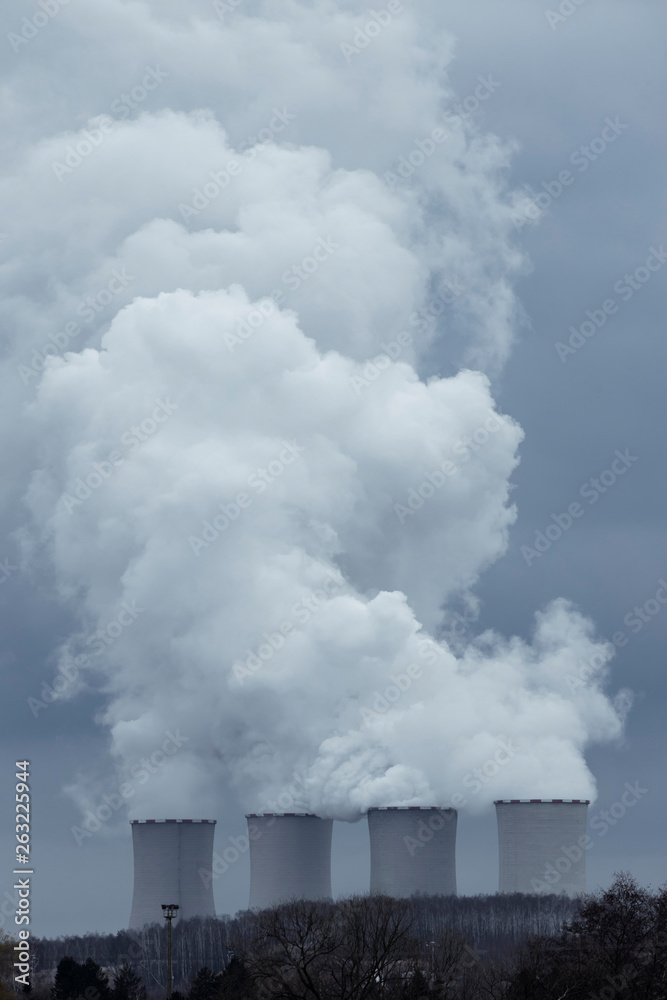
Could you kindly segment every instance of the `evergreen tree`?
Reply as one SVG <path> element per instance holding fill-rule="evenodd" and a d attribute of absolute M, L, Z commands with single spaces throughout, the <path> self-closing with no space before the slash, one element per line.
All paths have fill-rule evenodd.
<path fill-rule="evenodd" d="M 220 977 L 220 986 L 218 997 L 222 1000 L 244 1000 L 252 995 L 252 980 L 242 960 L 234 955 Z"/>
<path fill-rule="evenodd" d="M 77 996 L 81 995 L 87 1000 L 111 1000 L 111 991 L 107 975 L 103 971 L 101 967 L 91 958 L 87 958 L 81 967 L 81 976 L 82 988 Z"/>
<path fill-rule="evenodd" d="M 146 988 L 141 979 L 130 965 L 127 964 L 122 966 L 114 979 L 114 983 L 112 991 L 112 1000 L 147 1000 L 147 995 Z"/>
<path fill-rule="evenodd" d="M 215 974 L 207 967 L 203 967 L 198 972 L 188 994 L 188 1000 L 216 1000 L 220 988 L 221 976 Z"/>
<path fill-rule="evenodd" d="M 51 989 L 51 1000 L 70 1000 L 70 998 L 77 996 L 79 983 L 79 972 L 80 966 L 72 956 L 65 956 L 59 962 L 57 969 L 53 987 Z"/>
<path fill-rule="evenodd" d="M 82 965 L 70 956 L 66 956 L 59 962 L 54 983 L 51 992 L 51 1000 L 112 1000 L 108 979 L 102 968 L 89 957 Z"/>

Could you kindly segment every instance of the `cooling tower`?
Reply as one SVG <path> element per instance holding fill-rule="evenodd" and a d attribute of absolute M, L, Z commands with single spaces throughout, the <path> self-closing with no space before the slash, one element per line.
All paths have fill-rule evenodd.
<path fill-rule="evenodd" d="M 409 807 L 370 808 L 368 815 L 370 842 L 370 891 L 394 897 L 408 897 L 416 893 L 456 895 L 455 846 L 456 842 L 457 812 L 452 809 Z"/>
<path fill-rule="evenodd" d="M 132 821 L 134 861 L 134 890 L 129 929 L 137 929 L 148 923 L 163 922 L 162 904 L 178 904 L 178 918 L 186 919 L 196 916 L 216 916 L 211 879 L 202 879 L 200 871 L 212 872 L 215 820 L 167 820 Z"/>
<path fill-rule="evenodd" d="M 516 800 L 496 800 L 499 843 L 499 891 L 505 893 L 563 893 L 573 896 L 586 892 L 585 851 L 588 800 Z"/>
<path fill-rule="evenodd" d="M 331 846 L 333 821 L 308 814 L 288 814 L 247 814 L 251 875 L 249 909 L 262 909 L 292 898 L 311 900 L 331 898 Z"/>

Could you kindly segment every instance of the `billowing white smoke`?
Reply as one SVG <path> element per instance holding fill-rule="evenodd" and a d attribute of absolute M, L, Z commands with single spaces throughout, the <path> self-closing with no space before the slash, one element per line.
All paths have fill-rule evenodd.
<path fill-rule="evenodd" d="M 109 697 L 104 718 L 121 773 L 130 774 L 173 733 L 178 748 L 132 801 L 134 815 L 214 815 L 223 783 L 233 783 L 249 809 L 299 808 L 348 819 L 371 805 L 450 804 L 480 808 L 498 796 L 593 796 L 595 786 L 582 756 L 587 744 L 619 736 L 622 716 L 601 690 L 610 652 L 576 611 L 560 601 L 539 615 L 532 644 L 488 634 L 456 654 L 436 638 L 448 597 L 468 596 L 481 571 L 503 554 L 515 513 L 507 498 L 522 432 L 513 419 L 496 411 L 486 375 L 467 369 L 443 378 L 425 369 L 434 336 L 468 335 L 468 355 L 493 368 L 506 354 L 516 307 L 508 282 L 521 263 L 510 242 L 512 202 L 497 178 L 506 156 L 494 139 L 482 139 L 461 118 L 448 120 L 449 137 L 404 186 L 386 178 L 411 126 L 405 107 L 394 123 L 384 109 L 387 81 L 372 84 L 365 72 L 380 60 L 420 124 L 418 138 L 437 127 L 440 83 L 416 85 L 434 60 L 418 43 L 411 13 L 367 53 L 370 63 L 332 64 L 325 54 L 358 23 L 331 4 L 317 5 L 318 25 L 296 4 L 283 4 L 273 40 L 269 76 L 303 51 L 303 108 L 267 110 L 276 139 L 243 155 L 210 113 L 158 112 L 115 127 L 75 175 L 56 178 L 50 162 L 79 135 L 58 136 L 26 151 L 24 165 L 6 185 L 8 204 L 31 186 L 45 205 L 38 224 L 47 244 L 68 207 L 82 234 L 69 260 L 52 259 L 58 275 L 51 319 L 79 318 L 80 340 L 41 367 L 24 345 L 21 379 L 30 390 L 40 380 L 30 417 L 43 454 L 26 495 L 36 528 L 23 539 L 35 557 L 41 543 L 55 567 L 60 592 L 81 617 L 81 629 L 61 650 L 62 669 L 102 686 Z M 321 88 L 375 87 L 359 115 L 379 132 L 386 172 L 360 139 L 360 168 L 334 126 L 330 152 L 310 144 L 322 123 L 308 107 L 311 58 L 322 60 Z M 108 288 L 115 297 L 109 328 L 85 347 L 84 290 Z M 239 12 L 233 31 L 248 44 L 268 22 Z M 29 323 L 29 309 L 19 296 L 14 318 Z M 396 70 L 395 37 L 410 42 Z M 63 214 L 46 208 L 57 194 Z M 465 356 L 454 343 L 449 363 Z"/>

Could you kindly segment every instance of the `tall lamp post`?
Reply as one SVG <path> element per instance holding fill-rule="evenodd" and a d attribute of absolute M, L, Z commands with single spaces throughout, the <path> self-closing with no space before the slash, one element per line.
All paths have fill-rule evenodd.
<path fill-rule="evenodd" d="M 167 980 L 167 988 L 166 992 L 167 1000 L 170 1000 L 172 993 L 172 920 L 176 917 L 179 906 L 175 904 L 162 904 L 163 916 L 168 922 L 168 937 Z"/>

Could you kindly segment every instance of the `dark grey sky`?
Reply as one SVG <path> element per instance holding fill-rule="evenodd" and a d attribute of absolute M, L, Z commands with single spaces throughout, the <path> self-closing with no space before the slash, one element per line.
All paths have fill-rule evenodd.
<path fill-rule="evenodd" d="M 509 276 L 521 308 L 511 323 L 515 339 L 503 366 L 487 351 L 496 408 L 516 420 L 524 432 L 510 500 L 519 508 L 505 554 L 486 569 L 473 589 L 482 604 L 470 635 L 489 629 L 530 639 L 535 612 L 560 596 L 572 601 L 606 640 L 625 632 L 611 666 L 610 693 L 628 687 L 635 695 L 623 738 L 590 748 L 585 755 L 599 790 L 592 816 L 617 804 L 627 783 L 644 788 L 637 803 L 595 840 L 588 859 L 589 885 L 606 884 L 617 869 L 629 869 L 645 884 L 664 880 L 664 669 L 667 605 L 652 602 L 667 576 L 664 530 L 664 302 L 667 262 L 629 294 L 625 278 L 661 256 L 665 239 L 664 40 L 667 16 L 662 2 L 587 0 L 561 21 L 546 16 L 558 3 L 481 0 L 469 4 L 418 0 L 406 5 L 420 28 L 413 37 L 406 15 L 394 48 L 370 47 L 348 66 L 317 20 L 295 15 L 302 5 L 244 3 L 221 24 L 211 3 L 189 3 L 195 27 L 173 2 L 71 1 L 24 45 L 9 39 L 40 7 L 11 0 L 2 9 L 5 168 L 0 179 L 0 275 L 3 287 L 3 556 L 15 567 L 0 588 L 3 629 L 0 796 L 2 808 L 0 892 L 11 887 L 13 762 L 28 757 L 34 774 L 34 932 L 45 934 L 117 929 L 129 919 L 132 880 L 130 831 L 125 812 L 78 846 L 72 832 L 82 813 L 65 785 L 88 789 L 95 801 L 115 790 L 109 734 L 100 717 L 117 694 L 101 693 L 111 674 L 93 673 L 77 696 L 32 713 L 28 704 L 53 677 L 60 647 L 77 631 L 89 629 L 92 612 L 115 600 L 112 559 L 94 573 L 99 537 L 83 535 L 90 555 L 41 552 L 38 539 L 48 537 L 48 500 L 37 494 L 47 476 L 70 461 L 78 439 L 72 428 L 86 409 L 72 381 L 70 410 L 32 409 L 37 378 L 23 386 L 16 369 L 50 330 L 60 329 L 87 291 L 103 288 L 112 262 L 149 259 L 135 290 L 120 294 L 90 329 L 88 345 L 95 348 L 116 311 L 136 293 L 152 299 L 164 289 L 226 287 L 225 273 L 195 274 L 207 251 L 194 264 L 174 241 L 174 265 L 149 257 L 168 234 L 121 252 L 122 241 L 158 217 L 178 218 L 167 177 L 182 170 L 184 199 L 197 178 L 173 144 L 160 159 L 163 131 L 151 131 L 150 116 L 175 130 L 160 112 L 209 108 L 236 144 L 266 123 L 274 105 L 293 107 L 298 117 L 281 143 L 329 148 L 334 168 L 373 170 L 381 177 L 428 132 L 432 106 L 451 107 L 437 91 L 434 62 L 426 59 L 423 80 L 406 54 L 414 42 L 445 32 L 455 36 L 454 57 L 441 71 L 460 100 L 490 74 L 500 85 L 473 117 L 477 128 L 516 145 L 502 173 L 510 190 L 525 187 L 533 198 L 567 169 L 573 178 L 535 224 L 529 221 L 496 236 L 493 198 L 461 213 L 481 262 L 471 281 L 482 281 L 509 245 L 519 248 L 531 263 L 522 276 Z M 92 175 L 84 164 L 58 187 L 47 167 L 53 156 L 159 62 L 170 74 L 129 117 L 147 113 L 145 146 L 121 148 Z M 495 817 L 490 809 L 459 819 L 458 870 L 461 893 L 494 892 L 497 876 Z M 364 891 L 368 876 L 367 833 L 364 822 L 336 826 L 333 863 L 336 892 Z M 461 367 L 461 341 L 481 350 L 469 315 L 456 327 L 441 323 L 419 366 L 422 375 L 451 375 Z M 361 307 L 335 317 L 351 340 L 324 324 L 323 345 L 362 361 L 376 352 L 363 343 Z M 247 903 L 248 867 L 245 856 L 214 884 L 218 912 L 233 912 Z M 244 804 L 228 789 L 215 816 L 217 850 L 244 831 Z M 610 299 L 618 309 L 563 362 L 556 347 Z M 584 513 L 542 555 L 526 560 L 526 548 L 577 501 Z M 618 451 L 637 459 L 591 504 L 580 490 L 611 468 Z M 339 0 L 317 14 L 335 39 L 348 37 L 336 18 L 365 12 L 355 0 Z M 329 292 L 289 303 L 309 322 L 334 301 Z M 114 675 L 129 688 L 135 663 L 162 652 L 147 640 Z M 264 17 L 274 34 L 271 62 L 255 38 Z M 131 385 L 148 356 L 136 354 L 118 383 Z M 305 46 L 285 80 L 292 56 L 281 25 L 296 25 L 291 44 Z M 251 299 L 265 295 L 263 261 L 257 260 L 258 286 L 246 279 Z M 155 167 L 132 170 L 127 158 L 154 155 Z M 441 538 L 443 571 L 451 595 L 449 552 Z M 226 31 L 243 57 L 231 67 Z M 370 253 L 374 244 L 359 222 L 358 240 Z M 500 354 L 504 333 L 486 320 Z M 437 226 L 438 205 L 430 201 L 425 217 Z M 582 171 L 581 146 L 597 157 Z M 369 187 L 363 204 L 382 214 Z M 204 222 L 219 232 L 227 225 L 221 216 Z M 351 554 L 351 575 L 365 579 Z M 164 691 L 176 682 L 165 666 Z M 362 293 L 341 285 L 340 297 Z M 426 110 L 417 116 L 422 85 Z M 23 502 L 32 482 L 32 509 Z M 140 757 L 126 746 L 124 761 Z M 371 321 L 382 330 L 382 310 Z M 74 601 L 62 603 L 65 585 Z"/>

